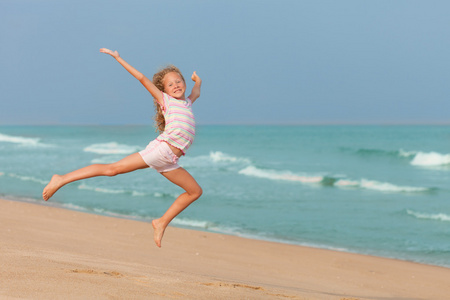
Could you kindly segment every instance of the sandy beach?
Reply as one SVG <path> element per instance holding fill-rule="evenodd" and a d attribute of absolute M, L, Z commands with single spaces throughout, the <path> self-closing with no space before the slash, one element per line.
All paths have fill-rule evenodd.
<path fill-rule="evenodd" d="M 42 205 L 0 199 L 0 298 L 5 299 L 446 299 L 450 293 L 450 269 L 397 260 L 248 239 L 225 235 L 170 227 L 166 231 L 161 250 L 153 244 L 151 224 L 78 212 Z"/>

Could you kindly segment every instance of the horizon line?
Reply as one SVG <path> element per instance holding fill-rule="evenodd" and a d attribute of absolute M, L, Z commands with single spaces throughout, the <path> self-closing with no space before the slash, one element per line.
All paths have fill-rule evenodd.
<path fill-rule="evenodd" d="M 248 122 L 250 123 L 242 122 L 216 123 L 200 122 L 196 124 L 199 126 L 450 126 L 450 121 L 445 122 L 288 122 L 284 123 L 280 122 L 269 123 L 255 122 Z M 10 123 L 0 124 L 0 126 L 149 126 L 154 127 L 154 124 L 144 123 L 61 123 L 55 122 L 53 123 Z"/>

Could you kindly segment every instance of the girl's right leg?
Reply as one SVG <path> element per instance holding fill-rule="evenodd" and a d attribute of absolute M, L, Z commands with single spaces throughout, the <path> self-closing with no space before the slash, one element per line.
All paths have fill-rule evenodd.
<path fill-rule="evenodd" d="M 45 201 L 51 198 L 56 191 L 68 183 L 83 179 L 99 176 L 113 176 L 126 173 L 140 169 L 147 168 L 148 166 L 139 153 L 134 153 L 117 162 L 109 164 L 94 164 L 63 175 L 54 174 L 48 185 L 44 188 L 42 196 Z"/>
<path fill-rule="evenodd" d="M 177 168 L 177 169 L 167 172 L 160 173 L 170 181 L 184 189 L 185 193 L 181 194 L 174 202 L 164 214 L 161 218 L 153 220 L 152 223 L 154 230 L 154 240 L 157 246 L 161 248 L 161 241 L 165 230 L 169 223 L 188 206 L 202 195 L 202 189 L 196 181 L 185 169 L 181 168 Z"/>

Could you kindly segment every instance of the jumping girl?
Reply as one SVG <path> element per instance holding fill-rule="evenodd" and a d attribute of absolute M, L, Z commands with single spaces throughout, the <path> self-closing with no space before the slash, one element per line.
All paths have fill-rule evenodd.
<path fill-rule="evenodd" d="M 43 199 L 46 201 L 51 198 L 56 191 L 68 183 L 97 176 L 114 176 L 150 167 L 155 169 L 170 181 L 185 190 L 161 217 L 152 221 L 152 225 L 154 229 L 154 240 L 157 246 L 161 248 L 161 241 L 165 230 L 171 220 L 202 195 L 202 189 L 193 177 L 184 169 L 177 164 L 179 157 L 183 155 L 192 143 L 195 135 L 195 121 L 191 106 L 200 97 L 201 80 L 195 71 L 191 77 L 195 83 L 190 96 L 185 98 L 186 84 L 184 78 L 178 68 L 169 66 L 155 74 L 153 78 L 153 82 L 122 59 L 117 51 L 101 48 L 100 52 L 108 54 L 115 58 L 129 73 L 139 80 L 142 84 L 153 96 L 157 113 L 155 119 L 160 135 L 154 140 L 150 142 L 144 150 L 130 155 L 117 162 L 109 164 L 94 164 L 63 175 L 54 174 L 49 184 L 43 189 Z"/>

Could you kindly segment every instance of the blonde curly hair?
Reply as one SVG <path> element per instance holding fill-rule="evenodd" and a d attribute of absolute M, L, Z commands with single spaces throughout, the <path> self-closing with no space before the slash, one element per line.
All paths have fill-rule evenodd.
<path fill-rule="evenodd" d="M 175 72 L 179 74 L 184 82 L 185 82 L 185 80 L 179 69 L 173 65 L 169 65 L 161 69 L 155 74 L 154 74 L 152 82 L 160 91 L 165 92 L 164 87 L 164 78 L 166 74 L 173 72 Z M 164 131 L 165 127 L 165 120 L 163 112 L 160 106 L 157 102 L 155 98 L 154 100 L 155 110 L 156 113 L 154 118 L 155 122 L 156 130 L 160 132 L 161 133 Z"/>

